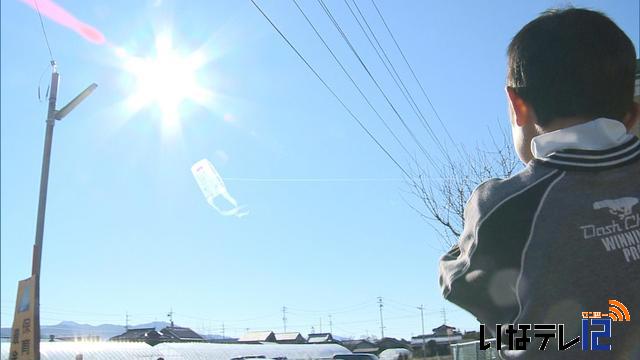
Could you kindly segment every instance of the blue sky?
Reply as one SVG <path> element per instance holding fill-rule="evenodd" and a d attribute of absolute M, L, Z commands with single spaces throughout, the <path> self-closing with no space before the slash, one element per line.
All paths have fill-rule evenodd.
<path fill-rule="evenodd" d="M 331 313 L 334 332 L 343 336 L 379 335 L 377 296 L 384 297 L 385 335 L 407 337 L 420 333 L 419 305 L 424 303 L 427 330 L 442 324 L 441 308 L 447 308 L 447 323 L 468 330 L 478 329 L 474 317 L 441 300 L 437 282 L 437 262 L 441 253 L 438 237 L 406 203 L 407 187 L 400 179 L 402 174 L 368 138 L 248 1 L 164 1 L 59 1 L 72 14 L 101 30 L 109 43 L 141 57 L 154 53 L 153 38 L 160 32 L 171 31 L 176 51 L 187 54 L 201 48 L 209 60 L 197 73 L 199 84 L 217 94 L 207 107 L 188 100 L 180 104 L 180 132 L 166 132 L 157 105 L 132 113 L 122 104 L 132 93 L 134 78 L 124 70 L 111 45 L 94 45 L 75 33 L 45 18 L 44 23 L 62 77 L 58 105 L 63 105 L 91 82 L 100 84 L 96 92 L 55 128 L 42 269 L 42 322 L 49 325 L 66 319 L 90 324 L 123 323 L 127 311 L 133 324 L 163 319 L 171 307 L 178 324 L 216 333 L 224 321 L 228 335 L 239 335 L 247 329 L 282 329 L 281 306 L 288 306 L 288 329 L 304 332 L 327 330 Z M 512 35 L 547 7 L 568 5 L 563 1 L 518 2 L 506 1 L 403 2 L 377 1 L 380 8 L 444 122 L 458 143 L 472 144 L 489 140 L 487 127 L 507 120 L 504 92 L 505 49 Z M 37 88 L 47 89 L 49 59 L 36 12 L 20 1 L 1 2 L 1 326 L 10 326 L 18 281 L 30 275 L 46 109 L 37 96 Z M 406 160 L 290 1 L 258 1 L 277 24 L 352 109 L 402 162 Z M 190 172 L 191 165 L 202 158 L 209 158 L 226 180 L 228 191 L 251 211 L 245 218 L 222 217 L 207 205 Z M 303 1 L 302 6 L 384 117 L 401 133 L 400 124 L 339 37 L 316 2 Z M 326 2 L 411 126 L 418 126 L 342 1 Z M 631 1 L 573 1 L 573 5 L 596 8 L 609 14 L 638 46 L 638 3 Z M 368 0 L 358 2 L 423 109 L 427 108 Z M 429 151 L 437 151 L 424 132 L 419 135 Z"/>

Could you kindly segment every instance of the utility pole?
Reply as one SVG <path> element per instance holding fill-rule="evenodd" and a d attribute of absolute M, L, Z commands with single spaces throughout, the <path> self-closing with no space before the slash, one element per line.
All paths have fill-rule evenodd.
<path fill-rule="evenodd" d="M 129 331 L 129 320 L 130 316 L 129 316 L 128 312 L 126 312 L 125 319 L 125 324 L 126 322 L 125 329 L 125 330 Z"/>
<path fill-rule="evenodd" d="M 329 319 L 330 333 L 333 334 L 332 321 L 332 316 L 333 315 L 329 314 Z"/>
<path fill-rule="evenodd" d="M 320 319 L 320 333 L 324 332 L 322 330 L 322 318 L 320 317 L 319 321 Z"/>
<path fill-rule="evenodd" d="M 447 341 L 450 346 L 450 333 L 447 327 L 447 321 L 446 310 L 444 306 L 443 305 L 442 312 L 443 318 L 446 334 L 447 332 Z"/>
<path fill-rule="evenodd" d="M 283 306 L 282 308 L 283 318 L 282 316 L 283 324 L 283 329 L 286 334 L 287 329 L 286 326 L 287 319 L 286 316 L 286 310 L 287 310 L 286 306 Z"/>
<path fill-rule="evenodd" d="M 40 286 L 42 253 L 48 185 L 54 124 L 56 120 L 61 120 L 67 115 L 88 96 L 94 91 L 97 86 L 94 82 L 60 110 L 56 110 L 57 95 L 60 75 L 57 70 L 56 62 L 51 59 L 51 65 L 52 69 L 45 137 L 42 162 L 37 215 L 35 240 L 33 248 L 32 259 L 33 302 L 32 307 L 33 315 L 31 328 L 33 332 L 33 351 L 35 360 L 40 360 L 40 340 L 41 336 L 40 325 Z M 15 329 L 18 324 L 14 324 Z"/>
<path fill-rule="evenodd" d="M 423 358 L 426 357 L 426 341 L 425 337 L 424 318 L 424 309 L 423 305 L 421 305 L 417 308 L 419 309 L 421 314 L 422 334 L 422 350 L 423 354 L 422 356 Z"/>
<path fill-rule="evenodd" d="M 222 323 L 222 337 L 224 341 L 226 339 L 225 334 L 225 325 L 226 324 Z"/>
<path fill-rule="evenodd" d="M 383 314 L 382 310 L 383 306 L 383 302 L 382 297 L 378 297 L 380 320 L 381 338 L 381 339 L 384 338 L 384 331 Z"/>

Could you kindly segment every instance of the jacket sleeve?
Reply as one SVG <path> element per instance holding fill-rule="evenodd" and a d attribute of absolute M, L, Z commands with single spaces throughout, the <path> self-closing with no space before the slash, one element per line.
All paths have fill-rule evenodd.
<path fill-rule="evenodd" d="M 464 217 L 465 219 L 464 228 L 459 240 L 440 260 L 439 267 L 439 280 L 442 292 L 445 298 L 473 314 L 480 322 L 486 324 L 489 329 L 493 329 L 497 323 L 502 321 L 502 313 L 506 310 L 499 303 L 502 297 L 499 293 L 504 290 L 500 281 L 500 267 L 492 255 L 498 250 L 495 243 L 499 237 L 485 231 L 482 232 L 483 239 L 478 238 L 479 229 L 483 222 L 492 212 L 491 206 L 488 202 L 490 190 L 498 180 L 491 180 L 482 184 L 474 191 L 466 205 Z"/>

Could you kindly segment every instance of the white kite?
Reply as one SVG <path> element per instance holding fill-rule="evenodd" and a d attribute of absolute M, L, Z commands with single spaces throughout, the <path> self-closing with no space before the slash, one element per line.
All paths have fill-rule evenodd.
<path fill-rule="evenodd" d="M 238 206 L 237 202 L 228 192 L 220 175 L 210 161 L 206 159 L 202 159 L 194 164 L 191 168 L 194 177 L 208 203 L 223 216 L 232 216 L 243 217 L 249 213 L 243 206 Z M 219 199 L 223 198 L 226 202 Z"/>

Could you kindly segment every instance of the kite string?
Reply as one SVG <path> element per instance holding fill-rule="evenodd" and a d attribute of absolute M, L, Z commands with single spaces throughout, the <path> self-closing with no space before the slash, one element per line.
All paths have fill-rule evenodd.
<path fill-rule="evenodd" d="M 276 183 L 280 182 L 299 183 L 353 183 L 372 182 L 370 183 L 401 182 L 407 180 L 403 178 L 273 178 L 251 177 L 225 177 L 223 181 L 242 182 L 272 182 Z M 430 180 L 451 180 L 447 177 L 429 177 Z"/>
<path fill-rule="evenodd" d="M 38 0 L 34 0 L 34 4 L 36 8 L 39 18 L 41 26 L 45 41 L 50 57 L 51 65 L 54 65 L 55 63 L 52 53 L 51 47 L 49 42 L 44 24 L 38 4 Z"/>

